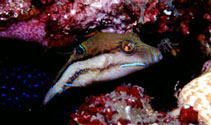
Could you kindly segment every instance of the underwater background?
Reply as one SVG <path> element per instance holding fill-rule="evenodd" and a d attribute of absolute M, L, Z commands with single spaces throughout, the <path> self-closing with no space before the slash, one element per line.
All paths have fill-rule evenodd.
<path fill-rule="evenodd" d="M 88 96 L 111 92 L 118 86 L 126 84 L 137 85 L 143 87 L 146 94 L 153 98 L 150 103 L 155 110 L 164 111 L 170 111 L 177 106 L 177 99 L 174 94 L 191 80 L 199 76 L 203 65 L 211 57 L 211 10 L 211 4 L 210 0 L 197 0 L 194 2 L 190 0 L 148 0 L 140 0 L 120 1 L 116 3 L 114 0 L 107 0 L 103 2 L 100 0 L 90 0 L 90 3 L 86 3 L 82 0 L 75 1 L 73 0 L 30 0 L 26 1 L 16 0 L 16 4 L 13 1 L 1 0 L 0 7 L 0 114 L 1 112 L 0 124 L 4 124 L 8 125 L 13 124 L 29 125 L 34 124 L 60 124 L 58 125 L 68 124 L 70 118 L 70 114 L 75 112 Z M 133 31 L 137 33 L 143 42 L 157 48 L 162 52 L 163 58 L 161 61 L 147 68 L 115 80 L 95 84 L 85 87 L 78 87 L 69 89 L 63 93 L 54 97 L 47 105 L 43 105 L 43 101 L 46 94 L 53 83 L 53 81 L 57 74 L 70 57 L 70 53 L 79 44 L 99 31 L 121 33 Z M 19 13 L 21 9 L 25 13 Z M 100 4 L 102 8 L 96 5 Z M 87 4 L 91 6 L 84 6 Z"/>
<path fill-rule="evenodd" d="M 47 50 L 38 44 L 15 40 L 0 38 L 0 84 L 1 104 L 0 111 L 3 118 L 16 119 L 15 121 L 11 120 L 12 121 L 4 120 L 9 124 L 14 123 L 31 124 L 67 124 L 69 120 L 69 115 L 76 110 L 81 103 L 83 103 L 86 97 L 102 93 L 110 92 L 115 89 L 118 85 L 127 84 L 138 85 L 144 88 L 146 93 L 153 98 L 151 102 L 153 108 L 164 111 L 168 111 L 177 106 L 177 101 L 174 96 L 175 90 L 175 84 L 178 84 L 177 89 L 182 87 L 192 79 L 200 74 L 202 65 L 206 59 L 201 53 L 199 44 L 190 36 L 186 37 L 182 37 L 182 35 L 174 35 L 172 39 L 182 41 L 180 45 L 181 52 L 176 56 L 174 56 L 170 53 L 163 52 L 163 60 L 158 63 L 138 72 L 132 74 L 123 78 L 82 88 L 74 88 L 66 91 L 65 93 L 58 95 L 46 105 L 42 105 L 44 97 L 51 85 L 54 78 L 60 69 L 66 62 L 70 56 L 59 50 L 51 49 Z M 141 38 L 144 41 L 151 45 L 156 47 L 154 40 L 159 41 L 167 35 L 159 36 L 155 33 L 151 32 L 144 32 Z M 146 24 L 144 28 L 149 28 Z M 26 122 L 31 120 L 31 123 Z M 68 48 L 63 49 L 67 50 Z"/>

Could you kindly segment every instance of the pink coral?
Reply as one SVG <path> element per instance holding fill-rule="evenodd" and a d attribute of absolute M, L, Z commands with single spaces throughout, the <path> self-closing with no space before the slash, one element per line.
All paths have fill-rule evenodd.
<path fill-rule="evenodd" d="M 8 24 L 12 24 L 9 28 L 2 26 L 0 28 L 6 31 L 0 31 L 0 37 L 6 37 L 25 40 L 28 41 L 37 41 L 43 44 L 41 45 L 56 46 L 61 46 L 68 42 L 72 42 L 75 40 L 78 33 L 82 34 L 94 30 L 99 30 L 104 32 L 108 32 L 125 33 L 131 31 L 133 27 L 137 25 L 141 20 L 139 19 L 144 19 L 144 22 L 154 21 L 154 18 L 150 18 L 158 14 L 156 8 L 155 11 L 150 11 L 156 6 L 157 2 L 153 2 L 149 4 L 149 8 L 145 13 L 145 5 L 150 1 L 142 0 L 133 0 L 129 1 L 119 0 L 80 0 L 76 1 L 56 0 L 46 0 L 36 1 L 41 6 L 34 5 L 33 6 L 34 2 L 29 0 L 27 1 L 7 2 L 3 0 L 3 4 L 0 4 L 0 7 L 5 11 L 1 11 L 0 15 L 2 18 L 0 21 L 0 25 L 4 20 Z M 6 12 L 7 13 L 11 12 L 7 5 L 12 5 L 16 7 L 12 11 L 12 13 L 16 13 L 16 11 L 20 10 L 28 14 L 19 14 L 15 16 L 10 15 L 8 18 L 3 18 Z M 25 5 L 29 9 L 19 8 Z M 34 23 L 30 24 L 34 19 L 39 23 Z M 13 21 L 20 21 L 17 23 L 13 23 Z M 17 32 L 17 31 L 22 29 L 22 32 Z M 20 17 L 28 17 L 26 18 L 18 18 Z M 15 33 L 11 33 L 14 29 Z M 143 18 L 145 14 L 147 17 Z M 31 33 L 27 33 L 30 31 Z M 35 8 L 37 9 L 30 9 Z"/>
<path fill-rule="evenodd" d="M 8 31 L 1 31 L 0 36 L 1 37 L 9 37 L 17 39 L 21 38 L 22 40 L 29 41 L 33 41 L 40 42 L 41 44 L 46 46 L 47 45 L 47 41 L 42 39 L 44 38 L 46 33 L 44 27 L 45 24 L 37 21 L 38 20 L 31 20 L 27 22 L 20 22 L 16 24 L 12 24 L 7 30 Z"/>
<path fill-rule="evenodd" d="M 34 8 L 31 3 L 31 0 L 23 0 L 25 1 L 21 0 L 1 0 L 0 3 L 1 1 L 0 8 L 0 21 L 6 21 L 16 18 L 20 18 L 20 16 L 30 16 L 30 11 L 31 13 Z"/>
<path fill-rule="evenodd" d="M 176 31 L 182 32 L 185 36 L 191 34 L 192 21 L 202 18 L 204 22 L 210 22 L 210 6 L 211 2 L 199 0 L 195 2 L 188 0 L 180 0 L 176 1 L 170 0 L 103 0 L 76 0 L 78 1 L 70 0 L 25 0 L 27 1 L 19 0 L 9 1 L 5 0 L 1 0 L 0 7 L 0 37 L 6 37 L 38 42 L 45 46 L 54 47 L 70 45 L 78 39 L 80 33 L 80 38 L 89 33 L 95 31 L 110 32 L 114 32 L 122 34 L 129 32 L 140 24 L 151 23 L 157 23 L 157 32 L 160 33 Z M 18 32 L 10 33 L 15 29 L 20 26 L 23 32 Z M 34 19 L 39 23 L 29 25 Z M 197 9 L 195 9 L 195 3 L 200 3 Z M 28 27 L 30 30 L 24 30 Z M 28 33 L 30 31 L 33 33 Z M 42 30 L 42 32 L 38 31 Z"/>

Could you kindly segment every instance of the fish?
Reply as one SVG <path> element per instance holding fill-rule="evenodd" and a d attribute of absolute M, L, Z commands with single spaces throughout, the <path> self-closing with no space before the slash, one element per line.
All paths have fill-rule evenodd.
<path fill-rule="evenodd" d="M 74 48 L 70 57 L 67 62 L 59 72 L 54 81 L 53 86 L 49 90 L 46 95 L 43 102 L 44 105 L 48 103 L 56 94 L 60 94 L 68 89 L 72 87 L 82 87 L 90 85 L 97 82 L 114 80 L 125 76 L 145 68 L 155 63 L 159 62 L 162 58 L 162 53 L 156 48 L 146 44 L 141 41 L 137 33 L 131 32 L 124 34 L 119 34 L 107 32 L 100 32 L 89 38 Z"/>

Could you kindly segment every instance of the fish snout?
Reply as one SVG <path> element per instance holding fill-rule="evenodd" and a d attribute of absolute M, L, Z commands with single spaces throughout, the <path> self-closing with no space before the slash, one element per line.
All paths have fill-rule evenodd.
<path fill-rule="evenodd" d="M 163 56 L 160 50 L 156 50 L 158 51 L 158 59 L 159 61 L 163 59 Z"/>
<path fill-rule="evenodd" d="M 149 53 L 148 60 L 150 61 L 146 61 L 150 63 L 148 64 L 153 64 L 159 62 L 161 60 L 162 60 L 163 57 L 161 51 L 158 49 L 153 47 L 149 49 Z"/>

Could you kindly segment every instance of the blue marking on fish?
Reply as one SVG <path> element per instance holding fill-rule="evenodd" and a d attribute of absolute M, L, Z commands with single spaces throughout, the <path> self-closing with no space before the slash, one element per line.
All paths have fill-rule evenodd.
<path fill-rule="evenodd" d="M 145 66 L 147 64 L 143 63 L 129 63 L 131 64 L 126 64 L 120 65 L 120 67 L 133 66 Z"/>

